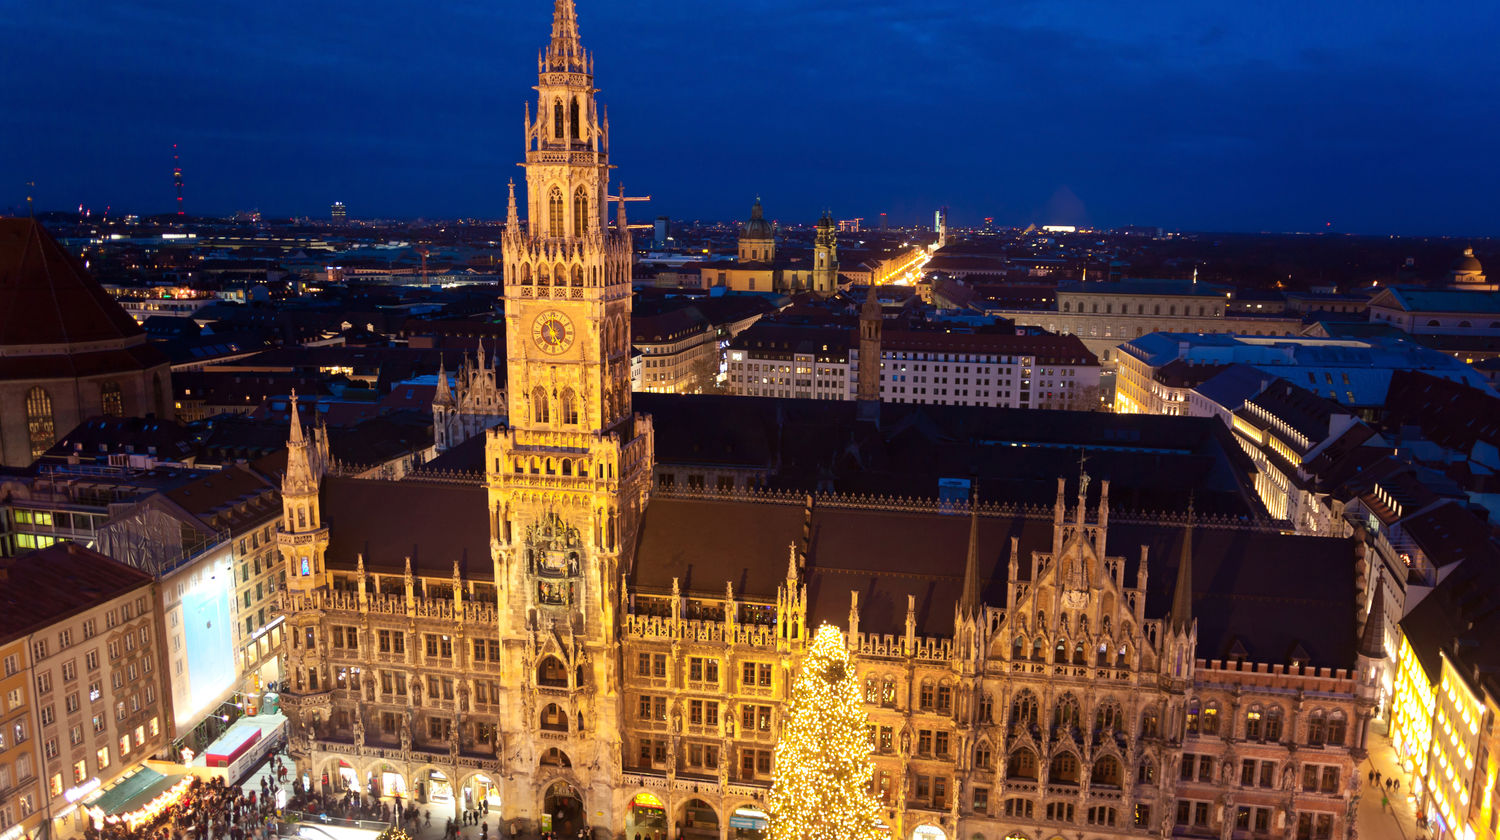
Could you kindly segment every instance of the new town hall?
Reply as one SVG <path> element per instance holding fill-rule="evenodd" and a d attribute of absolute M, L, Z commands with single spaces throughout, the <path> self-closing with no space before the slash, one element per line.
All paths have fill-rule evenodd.
<path fill-rule="evenodd" d="M 1370 600 L 1353 543 L 1258 528 L 1237 452 L 1202 420 L 1057 413 L 1038 429 L 1033 412 L 702 397 L 637 399 L 630 394 L 631 245 L 623 207 L 609 220 L 609 128 L 595 101 L 592 58 L 581 46 L 572 0 L 557 0 L 551 41 L 541 59 L 536 114 L 526 114 L 526 224 L 512 192 L 505 239 L 506 424 L 453 422 L 478 434 L 449 453 L 469 452 L 472 470 L 381 481 L 329 475 L 324 438 L 303 432 L 293 414 L 279 543 L 286 570 L 286 711 L 293 721 L 292 752 L 313 783 L 417 800 L 437 816 L 485 801 L 507 827 L 635 838 L 759 838 L 790 670 L 811 630 L 827 620 L 845 629 L 865 686 L 876 770 L 873 786 L 894 837 L 943 840 L 1198 836 L 1350 837 L 1383 617 L 1358 608 Z M 940 497 L 938 475 L 951 464 L 976 469 L 981 502 Z M 1099 437 L 1110 441 L 1084 470 L 1057 466 Z M 1198 514 L 1172 483 L 1195 486 Z"/>

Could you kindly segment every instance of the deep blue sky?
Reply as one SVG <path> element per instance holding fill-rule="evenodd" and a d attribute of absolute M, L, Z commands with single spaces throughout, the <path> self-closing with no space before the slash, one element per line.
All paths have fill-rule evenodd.
<path fill-rule="evenodd" d="M 998 0 L 579 0 L 580 26 L 613 122 L 616 161 L 629 192 L 650 192 L 657 200 L 632 214 L 700 218 L 744 217 L 754 193 L 782 221 L 812 220 L 826 204 L 839 216 L 930 222 L 933 206 L 950 204 L 955 221 L 1137 223 L 1200 230 L 1310 230 L 1487 235 L 1500 233 L 1500 9 L 1496 1 L 1309 0 Z M 344 200 L 354 216 L 499 217 L 521 147 L 522 104 L 531 96 L 537 51 L 548 37 L 552 0 L 80 0 L 58 3 L 16 1 L 0 15 L 0 209 L 16 207 L 34 178 L 39 208 L 106 205 L 157 213 L 172 207 L 170 145 L 182 144 L 189 211 L 325 215 L 331 200 Z"/>

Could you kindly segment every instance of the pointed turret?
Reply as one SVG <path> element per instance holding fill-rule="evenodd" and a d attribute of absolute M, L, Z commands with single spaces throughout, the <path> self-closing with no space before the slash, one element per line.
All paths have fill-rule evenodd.
<path fill-rule="evenodd" d="M 519 216 L 515 190 L 514 180 L 510 179 L 508 186 L 509 191 L 506 227 L 506 232 L 512 234 L 519 234 Z M 529 112 L 527 118 L 529 122 Z"/>
<path fill-rule="evenodd" d="M 447 405 L 452 403 L 453 397 L 449 384 L 444 362 L 440 355 L 440 365 L 438 373 L 438 380 L 434 403 L 441 405 Z"/>
<path fill-rule="evenodd" d="M 1188 511 L 1188 521 L 1182 544 L 1182 548 L 1170 617 L 1172 631 L 1186 634 L 1190 630 L 1193 622 L 1192 615 L 1192 552 L 1191 548 L 1193 536 L 1193 507 L 1190 499 Z"/>
<path fill-rule="evenodd" d="M 971 516 L 968 552 L 961 596 L 959 600 L 958 609 L 960 618 L 970 619 L 978 617 L 981 611 L 980 590 L 977 567 L 978 563 L 978 532 L 979 518 L 977 493 L 975 498 L 971 503 Z"/>
<path fill-rule="evenodd" d="M 295 388 L 290 391 L 290 425 L 289 446 L 300 446 L 304 441 L 304 436 L 298 409 L 298 400 Z"/>
<path fill-rule="evenodd" d="M 1371 607 L 1363 629 L 1358 654 L 1377 660 L 1385 659 L 1384 642 L 1384 631 L 1386 616 L 1384 590 L 1384 576 L 1378 578 Z"/>

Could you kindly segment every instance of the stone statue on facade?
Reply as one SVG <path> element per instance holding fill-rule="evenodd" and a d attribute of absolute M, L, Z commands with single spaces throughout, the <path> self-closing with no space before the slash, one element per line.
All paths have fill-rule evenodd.
<path fill-rule="evenodd" d="M 363 747 L 365 743 L 365 730 L 363 717 L 362 713 L 357 707 L 353 714 L 352 730 L 353 742 L 356 747 Z"/>

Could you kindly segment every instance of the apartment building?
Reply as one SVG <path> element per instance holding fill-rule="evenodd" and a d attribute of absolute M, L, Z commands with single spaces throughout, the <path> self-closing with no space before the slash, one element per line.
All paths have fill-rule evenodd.
<path fill-rule="evenodd" d="M 0 635 L 7 647 L 22 639 L 29 654 L 30 713 L 23 721 L 8 722 L 9 737 L 38 743 L 41 756 L 35 772 L 45 789 L 37 794 L 36 807 L 49 815 L 48 837 L 80 836 L 87 822 L 82 807 L 167 747 L 170 707 L 160 655 L 160 622 L 155 581 L 149 575 L 72 543 L 62 543 L 24 556 L 0 560 Z"/>

